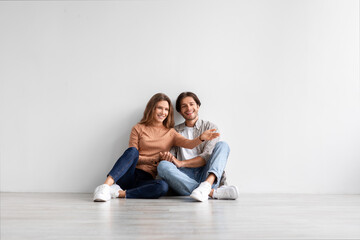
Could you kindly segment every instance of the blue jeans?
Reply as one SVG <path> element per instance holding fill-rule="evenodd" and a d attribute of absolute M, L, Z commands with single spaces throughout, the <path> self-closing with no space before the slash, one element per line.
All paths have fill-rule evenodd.
<path fill-rule="evenodd" d="M 158 198 L 166 194 L 168 190 L 168 185 L 165 181 L 161 180 L 157 180 L 153 179 L 152 175 L 142 170 L 136 168 L 137 162 L 139 157 L 139 153 L 137 149 L 133 147 L 126 150 L 123 154 L 117 161 L 107 176 L 111 176 L 118 185 L 124 190 L 126 190 L 126 198 Z"/>
<path fill-rule="evenodd" d="M 207 162 L 205 166 L 196 168 L 178 168 L 172 163 L 168 161 L 161 161 L 157 167 L 158 175 L 168 183 L 170 187 L 180 195 L 186 196 L 190 195 L 193 190 L 198 187 L 201 182 L 205 181 L 209 174 L 212 173 L 216 175 L 216 180 L 211 188 L 217 188 L 219 185 L 221 177 L 226 165 L 230 149 L 227 143 L 223 142 L 218 142 L 215 147 L 210 158 Z"/>

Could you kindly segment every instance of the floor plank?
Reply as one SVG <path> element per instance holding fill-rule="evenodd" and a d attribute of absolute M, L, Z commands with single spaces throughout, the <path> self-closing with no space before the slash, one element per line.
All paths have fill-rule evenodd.
<path fill-rule="evenodd" d="M 195 202 L 187 197 L 168 197 L 155 200 L 127 199 L 115 199 L 105 203 L 93 203 L 91 194 L 45 193 L 0 193 L 1 213 L 1 239 L 128 239 L 295 239 L 360 239 L 360 195 L 312 195 L 290 194 L 241 194 L 238 200 L 210 200 L 206 203 Z"/>

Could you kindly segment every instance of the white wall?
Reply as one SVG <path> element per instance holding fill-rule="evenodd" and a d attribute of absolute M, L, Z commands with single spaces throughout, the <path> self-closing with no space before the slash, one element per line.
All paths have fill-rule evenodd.
<path fill-rule="evenodd" d="M 230 183 L 238 185 L 242 192 L 325 193 L 360 193 L 360 91 L 359 68 L 359 1 L 353 0 L 294 1 L 290 0 L 266 1 L 171 1 L 151 0 L 147 1 L 28 1 L 0 2 L 0 127 L 1 191 L 72 192 L 90 192 L 102 182 L 115 161 L 127 146 L 130 129 L 141 118 L 146 102 L 155 93 L 164 92 L 174 100 L 181 91 L 195 91 L 202 101 L 201 117 L 212 121 L 220 127 L 223 139 L 229 143 L 232 150 L 227 168 Z"/>

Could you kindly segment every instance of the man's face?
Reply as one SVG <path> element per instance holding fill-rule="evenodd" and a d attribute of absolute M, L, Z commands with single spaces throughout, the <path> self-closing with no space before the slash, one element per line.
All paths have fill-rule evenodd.
<path fill-rule="evenodd" d="M 198 113 L 199 107 L 193 98 L 188 96 L 188 97 L 183 98 L 181 101 L 181 107 L 180 112 L 184 119 L 187 120 L 193 120 L 197 118 L 198 117 Z"/>

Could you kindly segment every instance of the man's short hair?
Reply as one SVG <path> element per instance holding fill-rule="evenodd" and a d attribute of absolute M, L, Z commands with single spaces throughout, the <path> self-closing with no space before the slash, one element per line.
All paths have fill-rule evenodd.
<path fill-rule="evenodd" d="M 180 113 L 181 107 L 181 103 L 182 99 L 184 99 L 186 97 L 192 97 L 195 101 L 198 106 L 201 106 L 201 103 L 199 99 L 196 94 L 195 94 L 191 92 L 183 92 L 177 97 L 176 104 L 176 111 Z"/>

